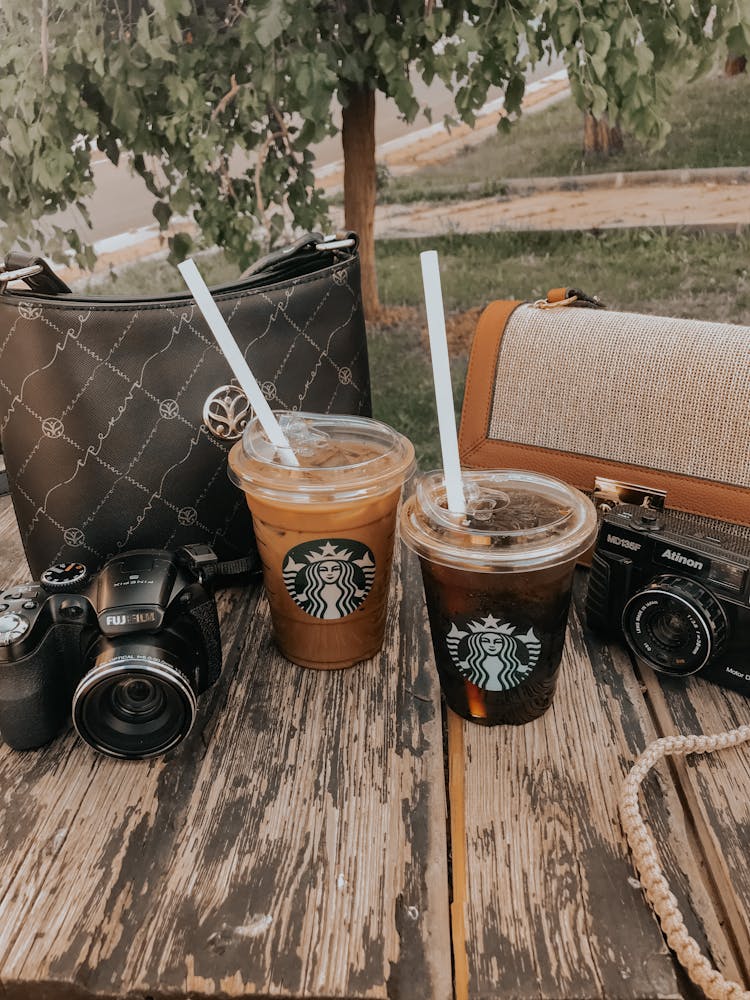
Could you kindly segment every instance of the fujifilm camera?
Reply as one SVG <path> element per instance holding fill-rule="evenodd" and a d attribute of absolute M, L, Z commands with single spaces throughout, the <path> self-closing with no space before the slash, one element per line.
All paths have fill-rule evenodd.
<path fill-rule="evenodd" d="M 587 625 L 602 635 L 622 637 L 638 660 L 663 673 L 679 676 L 695 675 L 750 696 L 750 536 L 745 528 L 679 512 L 623 504 L 604 515 L 592 563 L 586 606 Z"/>
<path fill-rule="evenodd" d="M 216 603 L 204 585 L 218 561 L 210 547 L 196 544 L 176 551 L 134 550 L 114 557 L 91 579 L 82 563 L 53 565 L 41 575 L 39 583 L 0 590 L 0 734 L 14 750 L 37 748 L 53 740 L 71 714 L 78 734 L 96 750 L 120 758 L 145 758 L 165 753 L 185 737 L 195 721 L 197 697 L 214 683 L 221 670 L 221 645 Z"/>

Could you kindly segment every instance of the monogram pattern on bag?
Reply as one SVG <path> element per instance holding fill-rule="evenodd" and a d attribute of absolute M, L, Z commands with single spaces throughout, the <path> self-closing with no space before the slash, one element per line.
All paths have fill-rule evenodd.
<path fill-rule="evenodd" d="M 21 534 L 32 568 L 75 557 L 94 566 L 118 550 L 142 546 L 171 547 L 200 540 L 214 545 L 225 558 L 248 551 L 251 533 L 245 500 L 225 475 L 228 444 L 215 439 L 202 422 L 202 406 L 212 390 L 231 381 L 232 374 L 195 306 L 129 309 L 40 306 L 9 296 L 0 297 L 0 426 Z M 361 331 L 358 267 L 337 268 L 348 276 L 344 284 L 331 282 L 331 269 L 218 303 L 268 397 L 277 409 L 359 413 L 369 400 L 366 348 Z"/>

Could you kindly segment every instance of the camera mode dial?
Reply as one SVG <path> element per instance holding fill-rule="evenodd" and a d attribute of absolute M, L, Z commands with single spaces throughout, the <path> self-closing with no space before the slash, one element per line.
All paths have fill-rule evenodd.
<path fill-rule="evenodd" d="M 62 563 L 51 566 L 41 574 L 40 582 L 45 591 L 49 593 L 65 593 L 74 592 L 84 585 L 88 578 L 88 570 L 84 564 L 76 562 Z"/>
<path fill-rule="evenodd" d="M 720 603 L 704 586 L 692 579 L 664 575 L 656 578 L 630 598 L 623 611 L 622 624 L 626 640 L 634 652 L 656 670 L 672 674 L 687 675 L 697 672 L 726 646 L 729 630 L 726 616 Z"/>

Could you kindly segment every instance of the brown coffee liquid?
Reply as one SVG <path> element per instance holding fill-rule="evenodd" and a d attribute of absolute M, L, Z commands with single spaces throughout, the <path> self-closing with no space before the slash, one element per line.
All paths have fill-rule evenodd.
<path fill-rule="evenodd" d="M 344 501 L 324 497 L 289 501 L 247 493 L 262 565 L 276 642 L 285 657 L 302 666 L 326 669 L 347 667 L 376 655 L 383 643 L 397 510 L 401 492 L 400 488 L 374 497 Z M 335 470 L 327 474 L 322 470 L 349 462 L 363 461 L 380 453 L 371 446 L 356 442 L 337 442 L 321 450 L 319 469 L 310 469 L 309 478 L 315 483 L 331 481 L 332 492 L 335 488 Z"/>
<path fill-rule="evenodd" d="M 526 723 L 540 716 L 552 703 L 565 636 L 574 561 L 546 569 L 514 573 L 492 573 L 458 569 L 433 563 L 423 558 L 421 564 L 434 650 L 441 686 L 450 708 L 464 718 L 485 725 Z"/>

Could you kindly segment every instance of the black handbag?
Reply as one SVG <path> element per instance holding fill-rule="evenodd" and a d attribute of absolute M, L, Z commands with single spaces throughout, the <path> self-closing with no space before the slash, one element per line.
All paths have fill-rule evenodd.
<path fill-rule="evenodd" d="M 42 259 L 13 252 L 0 270 L 0 433 L 13 503 L 29 565 L 36 578 L 49 564 L 76 559 L 95 569 L 117 551 L 145 547 L 173 549 L 184 544 L 208 542 L 223 561 L 244 558 L 255 548 L 245 498 L 226 477 L 227 453 L 251 415 L 247 401 L 188 292 L 138 300 L 76 296 Z M 273 409 L 371 414 L 368 359 L 355 234 L 327 239 L 308 233 L 297 242 L 258 261 L 240 280 L 211 290 Z M 23 279 L 28 289 L 8 286 Z"/>

